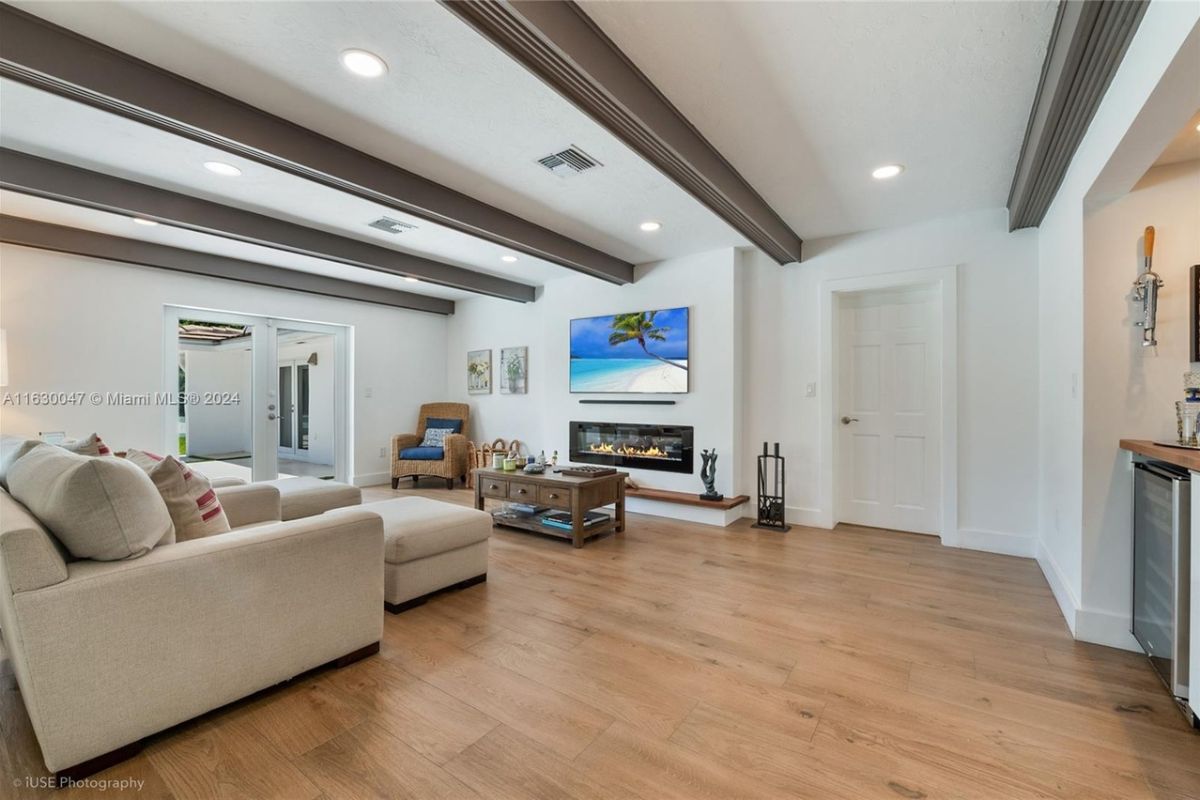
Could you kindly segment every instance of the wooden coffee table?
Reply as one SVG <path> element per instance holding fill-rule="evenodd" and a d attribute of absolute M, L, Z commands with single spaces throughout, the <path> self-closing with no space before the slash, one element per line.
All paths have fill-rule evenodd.
<path fill-rule="evenodd" d="M 612 532 L 622 533 L 625 529 L 625 473 L 621 472 L 600 476 L 579 477 L 557 474 L 548 466 L 546 472 L 540 475 L 481 468 L 474 470 L 476 509 L 484 510 L 488 498 L 498 501 L 522 503 L 570 512 L 573 524 L 571 532 L 542 524 L 537 517 L 522 518 L 493 516 L 493 524 L 570 539 L 576 549 L 582 547 L 586 539 Z M 612 520 L 584 528 L 583 521 L 585 512 L 611 504 L 616 505 Z"/>

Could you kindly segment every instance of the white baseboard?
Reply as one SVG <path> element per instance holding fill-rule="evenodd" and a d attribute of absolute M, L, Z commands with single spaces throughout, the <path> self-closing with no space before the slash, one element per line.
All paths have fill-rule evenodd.
<path fill-rule="evenodd" d="M 1131 621 L 1129 615 L 1121 615 L 1085 608 L 1078 611 L 1076 616 L 1075 639 L 1141 653 L 1142 649 L 1129 629 Z"/>
<path fill-rule="evenodd" d="M 820 510 L 806 507 L 788 506 L 785 510 L 785 519 L 789 524 L 828 529 L 833 527 L 828 520 L 827 515 L 823 514 Z M 756 504 L 752 497 L 752 501 L 743 506 L 744 510 L 740 516 L 754 520 L 758 514 Z"/>
<path fill-rule="evenodd" d="M 1077 618 L 1079 611 L 1079 602 L 1071 589 L 1061 568 L 1055 558 L 1040 540 L 1038 540 L 1036 558 L 1058 604 L 1071 633 L 1075 637 L 1077 628 Z"/>
<path fill-rule="evenodd" d="M 365 487 L 390 484 L 391 477 L 390 472 L 380 472 L 376 473 L 370 473 L 352 476 L 351 484 L 358 487 Z"/>
<path fill-rule="evenodd" d="M 1038 543 L 1035 536 L 967 528 L 958 528 L 957 547 L 1019 557 L 1037 558 Z"/>

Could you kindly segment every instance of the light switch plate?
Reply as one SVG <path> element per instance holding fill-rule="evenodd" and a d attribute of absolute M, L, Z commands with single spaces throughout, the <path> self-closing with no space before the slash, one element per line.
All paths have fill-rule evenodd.
<path fill-rule="evenodd" d="M 816 384 L 811 382 L 806 385 L 805 396 L 810 398 L 816 396 Z"/>

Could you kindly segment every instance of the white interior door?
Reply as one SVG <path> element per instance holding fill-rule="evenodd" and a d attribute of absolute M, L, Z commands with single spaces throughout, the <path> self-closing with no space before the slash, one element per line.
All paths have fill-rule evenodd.
<path fill-rule="evenodd" d="M 930 534 L 940 531 L 940 393 L 941 331 L 937 290 L 929 286 L 902 289 L 847 293 L 838 298 L 838 368 L 836 436 L 838 444 L 838 521 L 869 526 Z"/>

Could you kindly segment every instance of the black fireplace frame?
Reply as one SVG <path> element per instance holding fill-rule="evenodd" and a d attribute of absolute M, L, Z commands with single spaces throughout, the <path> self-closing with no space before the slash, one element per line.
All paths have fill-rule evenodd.
<path fill-rule="evenodd" d="M 571 462 L 606 465 L 621 468 L 631 468 L 690 474 L 694 473 L 694 430 L 692 426 L 590 421 L 570 421 L 569 455 Z M 599 453 L 588 450 L 580 450 L 577 446 L 580 429 L 584 427 L 635 427 L 646 430 L 646 436 L 678 436 L 681 440 L 681 458 L 677 461 L 617 454 Z"/>

